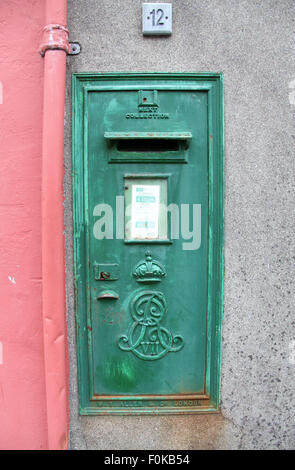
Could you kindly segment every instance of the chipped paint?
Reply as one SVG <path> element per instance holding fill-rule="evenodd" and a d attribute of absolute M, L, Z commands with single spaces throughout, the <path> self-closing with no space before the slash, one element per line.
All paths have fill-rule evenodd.
<path fill-rule="evenodd" d="M 16 284 L 15 278 L 10 276 L 8 276 L 9 281 L 13 284 Z"/>

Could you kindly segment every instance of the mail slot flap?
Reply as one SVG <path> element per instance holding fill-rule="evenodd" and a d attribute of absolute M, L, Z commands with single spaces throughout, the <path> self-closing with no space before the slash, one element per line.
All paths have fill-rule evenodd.
<path fill-rule="evenodd" d="M 105 132 L 104 135 L 111 153 L 109 160 L 110 162 L 130 161 L 130 155 L 135 154 L 139 156 L 145 154 L 143 161 L 147 162 L 147 159 L 151 157 L 152 161 L 159 159 L 150 156 L 154 153 L 157 153 L 167 157 L 165 162 L 168 162 L 170 156 L 172 161 L 186 162 L 185 152 L 189 148 L 189 144 L 193 134 L 189 132 L 120 132 Z M 125 154 L 122 161 L 122 153 Z M 136 157 L 137 163 L 140 159 Z"/>
<path fill-rule="evenodd" d="M 163 139 L 184 140 L 191 140 L 192 136 L 191 132 L 105 132 L 104 137 L 109 140 L 113 140 L 140 139 Z"/>

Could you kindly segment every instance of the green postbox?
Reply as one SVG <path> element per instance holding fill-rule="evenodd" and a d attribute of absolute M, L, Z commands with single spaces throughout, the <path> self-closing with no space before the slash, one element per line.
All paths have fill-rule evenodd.
<path fill-rule="evenodd" d="M 92 74 L 82 73 L 73 75 L 73 177 L 76 314 L 80 412 L 84 414 L 163 413 L 187 413 L 217 410 L 219 405 L 220 348 L 222 303 L 223 249 L 223 99 L 222 78 L 221 74 L 180 74 L 150 73 Z"/>

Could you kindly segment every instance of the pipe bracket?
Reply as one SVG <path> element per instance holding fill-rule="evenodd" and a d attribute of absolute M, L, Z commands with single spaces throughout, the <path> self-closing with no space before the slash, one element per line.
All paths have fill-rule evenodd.
<path fill-rule="evenodd" d="M 39 49 L 41 56 L 44 56 L 47 50 L 63 50 L 69 55 L 77 55 L 80 51 L 80 43 L 69 43 L 68 37 L 69 33 L 68 29 L 64 26 L 57 24 L 49 24 L 44 27 L 43 32 L 43 37 Z"/>

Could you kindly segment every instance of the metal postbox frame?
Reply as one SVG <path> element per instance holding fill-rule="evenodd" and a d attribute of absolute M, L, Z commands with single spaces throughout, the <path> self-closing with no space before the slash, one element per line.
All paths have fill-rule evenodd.
<path fill-rule="evenodd" d="M 74 262 L 76 329 L 78 373 L 80 415 L 103 414 L 187 414 L 199 412 L 219 412 L 220 397 L 221 343 L 223 296 L 223 269 L 224 217 L 224 115 L 223 92 L 223 75 L 219 73 L 127 73 L 74 73 L 72 77 L 73 157 L 73 219 L 74 241 Z M 86 283 L 88 266 L 86 261 L 87 235 L 87 223 L 84 219 L 87 208 L 85 206 L 87 186 L 87 119 L 87 95 L 89 91 L 127 90 L 139 90 L 133 82 L 140 79 L 147 80 L 165 80 L 167 85 L 161 84 L 157 89 L 204 91 L 208 92 L 208 158 L 209 170 L 208 174 L 209 190 L 208 265 L 207 337 L 205 381 L 207 393 L 211 400 L 205 400 L 200 397 L 190 397 L 174 396 L 176 406 L 165 406 L 165 396 L 154 396 L 154 406 L 150 408 L 128 408 L 129 397 L 124 397 L 123 402 L 112 406 L 112 397 L 108 396 L 93 404 L 90 400 L 88 350 L 88 338 L 91 328 L 84 313 L 89 306 L 86 293 L 87 289 Z M 187 406 L 186 400 L 194 400 L 194 406 Z M 140 89 L 150 89 L 148 85 L 139 87 Z M 172 85 L 174 80 L 178 80 L 177 85 Z"/>

